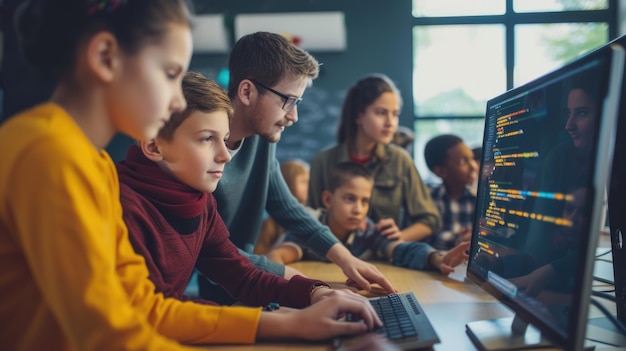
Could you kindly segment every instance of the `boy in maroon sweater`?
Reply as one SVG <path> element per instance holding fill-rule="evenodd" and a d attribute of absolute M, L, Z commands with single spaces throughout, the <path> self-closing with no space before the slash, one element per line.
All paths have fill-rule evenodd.
<path fill-rule="evenodd" d="M 248 305 L 259 306 L 274 302 L 284 305 L 301 308 L 332 294 L 352 299 L 359 296 L 347 290 L 332 290 L 323 282 L 296 275 L 290 280 L 257 269 L 245 257 L 241 256 L 228 238 L 229 234 L 219 214 L 212 194 L 221 178 L 224 165 L 231 159 L 225 144 L 229 131 L 229 118 L 232 113 L 229 98 L 217 84 L 198 73 L 188 72 L 183 79 L 183 92 L 187 101 L 187 108 L 181 113 L 174 114 L 155 139 L 130 146 L 125 160 L 118 163 L 124 219 L 128 227 L 130 239 L 136 251 L 144 256 L 156 289 L 168 297 L 187 299 L 183 293 L 194 269 L 223 287 L 235 298 Z M 198 300 L 205 304 L 211 301 Z"/>

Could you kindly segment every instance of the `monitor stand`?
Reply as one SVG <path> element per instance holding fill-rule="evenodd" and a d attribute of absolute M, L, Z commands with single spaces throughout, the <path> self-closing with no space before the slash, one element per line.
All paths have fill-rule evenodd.
<path fill-rule="evenodd" d="M 483 320 L 471 322 L 466 325 L 466 330 L 469 336 L 475 344 L 481 350 L 489 351 L 496 350 L 516 350 L 534 348 L 542 348 L 555 347 L 555 345 L 545 338 L 542 337 L 540 331 L 516 315 L 514 317 L 489 320 Z"/>
<path fill-rule="evenodd" d="M 520 318 L 515 317 L 476 321 L 468 323 L 466 326 L 467 333 L 477 347 L 481 350 L 487 351 L 506 350 L 514 350 L 546 348 L 558 348 L 548 340 L 542 337 L 540 331 Z M 622 335 L 606 317 L 590 318 L 586 331 L 585 350 L 592 350 L 599 345 L 615 347 L 619 350 L 626 350 L 626 335 Z"/>

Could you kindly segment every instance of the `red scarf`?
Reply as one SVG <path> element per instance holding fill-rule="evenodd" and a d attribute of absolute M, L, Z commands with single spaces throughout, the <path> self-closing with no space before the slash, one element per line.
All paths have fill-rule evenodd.
<path fill-rule="evenodd" d="M 356 163 L 358 163 L 362 165 L 365 165 L 370 161 L 371 157 L 372 156 L 368 156 L 360 158 L 356 156 L 350 155 L 350 160 Z"/>
<path fill-rule="evenodd" d="M 143 153 L 137 145 L 132 145 L 127 152 L 126 159 L 116 164 L 119 175 L 120 183 L 126 184 L 135 191 L 146 198 L 158 208 L 161 212 L 183 218 L 193 218 L 201 215 L 207 204 L 208 194 L 194 189 L 179 181 L 163 170 L 154 162 L 146 158 Z"/>

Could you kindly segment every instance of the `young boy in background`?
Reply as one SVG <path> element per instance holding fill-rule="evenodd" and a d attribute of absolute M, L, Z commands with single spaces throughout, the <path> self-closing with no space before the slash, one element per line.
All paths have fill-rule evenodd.
<path fill-rule="evenodd" d="M 321 223 L 327 225 L 335 236 L 349 249 L 354 256 L 364 260 L 389 260 L 396 266 L 421 270 L 438 270 L 445 275 L 453 272 L 453 268 L 467 259 L 465 251 L 469 249 L 469 242 L 463 243 L 451 250 L 446 252 L 437 250 L 423 242 L 406 242 L 399 240 L 389 240 L 377 231 L 375 223 L 367 217 L 373 186 L 373 176 L 370 170 L 359 164 L 352 162 L 344 162 L 339 164 L 334 168 L 329 188 L 322 193 L 322 201 L 325 209 L 312 210 L 315 217 L 319 219 Z M 307 249 L 297 237 L 288 233 L 284 242 L 268 254 L 268 258 L 276 262 L 286 264 L 302 259 L 326 260 L 324 258 Z"/>
<path fill-rule="evenodd" d="M 441 184 L 431 187 L 431 195 L 439 210 L 442 220 L 443 229 L 428 238 L 428 242 L 436 249 L 447 250 L 462 242 L 470 240 L 473 222 L 473 214 L 477 195 L 471 189 L 472 185 L 476 182 L 478 173 L 478 165 L 474 158 L 474 153 L 457 135 L 445 134 L 435 137 L 428 141 L 425 147 L 425 161 L 430 170 L 443 180 Z"/>

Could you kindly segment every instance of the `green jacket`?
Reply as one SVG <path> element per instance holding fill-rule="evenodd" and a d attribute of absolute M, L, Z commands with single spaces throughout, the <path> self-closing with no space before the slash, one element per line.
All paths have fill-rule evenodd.
<path fill-rule="evenodd" d="M 386 145 L 378 144 L 374 152 L 374 156 L 366 165 L 374 173 L 374 188 L 371 201 L 369 217 L 376 222 L 382 218 L 394 218 L 401 230 L 419 221 L 432 228 L 433 232 L 440 230 L 441 224 L 440 216 L 436 206 L 432 200 L 428 188 L 423 182 L 410 155 L 403 149 L 394 145 Z M 316 208 L 323 207 L 320 194 L 328 188 L 333 168 L 339 163 L 350 160 L 346 143 L 323 150 L 315 155 L 311 162 L 308 202 L 309 206 Z"/>

